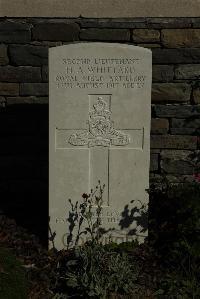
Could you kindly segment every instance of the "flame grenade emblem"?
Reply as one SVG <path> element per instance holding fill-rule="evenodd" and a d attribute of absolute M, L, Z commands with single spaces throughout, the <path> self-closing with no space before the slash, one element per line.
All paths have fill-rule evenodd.
<path fill-rule="evenodd" d="M 93 106 L 93 110 L 89 112 L 89 120 L 87 121 L 88 127 L 88 131 L 84 130 L 84 131 L 72 134 L 69 138 L 68 142 L 72 145 L 77 146 L 81 146 L 88 145 L 88 147 L 97 146 L 102 146 L 121 145 L 119 146 L 130 144 L 130 136 L 118 130 L 114 129 L 114 124 L 111 118 L 111 111 L 109 111 L 107 107 L 107 103 L 101 98 L 103 97 L 98 97 L 97 102 Z"/>

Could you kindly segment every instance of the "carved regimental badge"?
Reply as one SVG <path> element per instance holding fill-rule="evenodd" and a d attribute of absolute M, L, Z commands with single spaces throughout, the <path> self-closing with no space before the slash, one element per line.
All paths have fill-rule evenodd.
<path fill-rule="evenodd" d="M 88 128 L 87 132 L 86 130 L 81 132 L 72 134 L 69 139 L 68 142 L 73 145 L 77 146 L 81 146 L 88 145 L 88 147 L 99 146 L 103 146 L 108 147 L 112 145 L 120 145 L 118 146 L 126 145 L 130 143 L 130 136 L 118 130 L 114 129 L 114 124 L 111 119 L 111 112 L 107 109 L 107 105 L 105 101 L 100 97 L 98 97 L 97 102 L 93 106 L 93 110 L 89 112 Z"/>

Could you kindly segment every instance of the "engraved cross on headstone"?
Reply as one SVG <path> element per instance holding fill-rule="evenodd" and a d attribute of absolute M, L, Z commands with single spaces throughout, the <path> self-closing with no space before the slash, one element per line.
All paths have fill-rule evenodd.
<path fill-rule="evenodd" d="M 88 191 L 95 187 L 98 181 L 100 180 L 101 184 L 105 184 L 105 190 L 103 196 L 103 207 L 109 206 L 110 180 L 110 156 L 112 151 L 117 149 L 120 150 L 124 150 L 143 149 L 143 129 L 132 129 L 134 128 L 117 129 L 114 127 L 114 123 L 111 118 L 111 96 L 99 95 L 89 95 L 89 117 L 87 123 L 89 129 L 79 129 L 74 132 L 74 130 L 61 128 L 57 128 L 58 133 L 64 132 L 65 144 L 72 146 L 76 149 L 85 149 L 89 150 L 89 176 L 88 180 L 89 182 Z M 66 139 L 65 131 L 68 131 Z M 66 145 L 63 149 L 67 149 Z M 123 169 L 122 174 L 123 176 Z"/>

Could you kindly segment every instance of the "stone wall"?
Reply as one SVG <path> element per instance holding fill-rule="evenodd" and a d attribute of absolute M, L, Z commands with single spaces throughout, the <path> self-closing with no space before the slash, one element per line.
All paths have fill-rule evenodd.
<path fill-rule="evenodd" d="M 73 19 L 18 18 L 12 19 L 0 18 L 0 128 L 1 132 L 0 161 L 1 170 L 0 175 L 0 196 L 3 209 L 11 215 L 17 215 L 20 220 L 22 214 L 24 223 L 30 227 L 36 227 L 37 221 L 41 236 L 46 229 L 48 197 L 48 60 L 48 47 L 57 46 L 75 41 L 98 41 L 127 43 L 144 47 L 151 48 L 153 55 L 152 115 L 151 135 L 151 181 L 160 181 L 165 174 L 171 181 L 181 181 L 193 179 L 193 174 L 200 172 L 196 155 L 200 148 L 200 18 L 154 18 L 114 19 L 87 19 L 79 18 Z"/>

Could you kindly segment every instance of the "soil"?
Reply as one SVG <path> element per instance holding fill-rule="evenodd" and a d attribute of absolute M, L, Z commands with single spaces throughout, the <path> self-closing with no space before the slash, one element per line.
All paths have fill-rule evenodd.
<path fill-rule="evenodd" d="M 70 253 L 64 250 L 58 251 L 45 249 L 40 243 L 38 237 L 32 234 L 22 227 L 17 226 L 15 220 L 7 218 L 5 215 L 0 215 L 0 247 L 6 248 L 10 249 L 21 262 L 27 274 L 29 285 L 29 292 L 28 299 L 49 299 L 53 298 L 54 294 L 50 288 L 51 282 L 55 280 L 55 271 L 58 261 Z M 133 254 L 130 250 L 129 254 L 133 256 L 141 266 L 141 276 L 139 279 L 140 284 L 144 287 L 146 295 L 142 296 L 141 299 L 149 298 L 153 298 L 152 295 L 155 282 L 155 277 L 159 277 L 159 271 L 155 262 L 153 261 L 146 245 L 145 244 L 138 247 Z M 116 294 L 111 294 L 110 298 L 115 299 L 135 298 L 130 296 L 123 296 Z"/>

